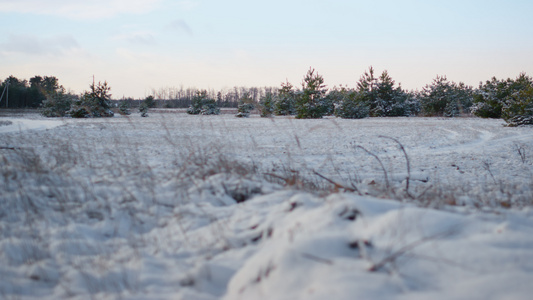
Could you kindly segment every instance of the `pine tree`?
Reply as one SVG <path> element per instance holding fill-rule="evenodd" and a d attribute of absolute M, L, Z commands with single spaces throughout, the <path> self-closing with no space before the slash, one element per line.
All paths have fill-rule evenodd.
<path fill-rule="evenodd" d="M 310 68 L 306 75 L 302 84 L 302 91 L 296 101 L 296 118 L 322 118 L 329 110 L 325 97 L 327 90 L 324 84 L 324 80 L 322 76 L 316 73 L 314 69 Z"/>
<path fill-rule="evenodd" d="M 220 109 L 218 108 L 214 99 L 209 98 L 206 89 L 201 91 L 196 91 L 196 95 L 193 97 L 192 102 L 190 106 L 187 110 L 187 113 L 192 114 L 213 115 L 217 115 L 220 113 Z"/>
<path fill-rule="evenodd" d="M 507 83 L 504 81 L 500 81 L 494 77 L 489 81 L 488 79 L 485 83 L 481 83 L 476 91 L 474 91 L 473 100 L 473 105 L 471 109 L 472 114 L 484 118 L 501 118 L 502 109 L 504 104 L 504 99 L 507 95 L 502 92 L 506 89 Z"/>
<path fill-rule="evenodd" d="M 406 116 L 410 115 L 416 110 L 413 106 L 414 98 L 410 97 L 400 86 L 396 87 L 395 82 L 386 70 L 382 72 L 379 78 L 376 78 L 373 67 L 371 66 L 368 71 L 365 72 L 358 82 L 357 87 L 358 96 L 362 102 L 366 103 L 369 109 L 370 116 L 375 117 L 383 117 Z"/>
<path fill-rule="evenodd" d="M 155 101 L 153 96 L 147 96 L 141 103 L 139 107 L 139 111 L 141 115 L 141 117 L 148 117 L 148 113 L 149 109 L 155 107 Z"/>
<path fill-rule="evenodd" d="M 375 98 L 371 104 L 371 115 L 376 117 L 381 116 L 391 116 L 392 108 L 395 103 L 399 98 L 395 97 L 397 92 L 394 86 L 395 83 L 389 75 L 387 71 L 385 70 L 376 82 L 375 93 L 372 94 L 375 95 Z"/>
<path fill-rule="evenodd" d="M 119 110 L 120 114 L 125 115 L 130 115 L 131 113 L 130 108 L 130 104 L 128 100 L 124 100 L 120 102 L 119 106 Z"/>
<path fill-rule="evenodd" d="M 111 117 L 115 115 L 111 109 L 111 94 L 109 93 L 111 89 L 105 80 L 104 83 L 98 82 L 98 84 L 90 84 L 90 91 L 85 91 L 79 99 L 75 100 L 69 113 L 71 117 L 77 118 L 100 117 Z"/>
<path fill-rule="evenodd" d="M 156 106 L 156 102 L 155 101 L 154 96 L 150 95 L 151 96 L 147 96 L 144 100 L 144 102 L 148 108 L 154 108 Z"/>
<path fill-rule="evenodd" d="M 370 66 L 368 72 L 366 70 L 365 72 L 359 80 L 357 84 L 357 89 L 359 92 L 363 92 L 370 95 L 374 93 L 375 92 L 375 88 L 377 84 L 377 78 L 375 78 L 374 74 L 374 70 L 372 66 Z"/>
<path fill-rule="evenodd" d="M 494 77 L 491 80 L 479 85 L 479 88 L 474 91 L 473 100 L 473 105 L 471 110 L 474 115 L 485 118 L 501 118 L 504 107 L 508 104 L 512 95 L 528 89 L 533 83 L 532 79 L 524 73 L 522 73 L 514 80 L 509 78 L 506 80 L 499 80 Z"/>
<path fill-rule="evenodd" d="M 278 91 L 278 95 L 274 102 L 274 115 L 295 115 L 295 102 L 296 94 L 293 89 L 293 85 L 287 81 L 281 84 L 281 88 Z"/>
<path fill-rule="evenodd" d="M 247 92 L 243 94 L 243 95 L 239 100 L 238 108 L 238 112 L 235 117 L 249 117 L 250 112 L 255 108 L 254 102 L 249 93 Z"/>
<path fill-rule="evenodd" d="M 378 97 L 377 92 L 378 80 L 374 74 L 374 69 L 371 65 L 368 71 L 365 71 L 357 83 L 357 96 L 358 102 L 364 103 L 369 110 L 369 116 L 375 116 L 373 112 L 376 112 L 377 100 Z"/>
<path fill-rule="evenodd" d="M 261 118 L 262 117 L 271 117 L 274 112 L 274 106 L 275 102 L 274 95 L 271 91 L 267 91 L 265 95 L 261 97 L 259 104 L 259 109 Z"/>
<path fill-rule="evenodd" d="M 139 110 L 141 117 L 148 117 L 148 113 L 149 109 L 148 103 L 147 103 L 143 101 L 140 105 L 139 108 Z"/>
<path fill-rule="evenodd" d="M 338 117 L 350 119 L 358 119 L 365 118 L 369 116 L 369 109 L 368 105 L 364 100 L 363 94 L 358 92 L 354 90 L 349 90 L 345 88 L 341 88 L 341 89 L 333 93 L 336 100 L 334 104 L 335 106 L 334 115 Z"/>
<path fill-rule="evenodd" d="M 511 95 L 507 98 L 507 102 L 504 106 L 502 112 L 502 118 L 506 121 L 508 126 L 512 127 L 516 126 L 529 125 L 533 125 L 533 84 L 529 88 L 525 89 Z"/>
<path fill-rule="evenodd" d="M 48 117 L 66 117 L 71 107 L 73 100 L 77 98 L 73 95 L 65 92 L 64 89 L 60 89 L 59 91 L 48 93 L 45 100 L 43 101 L 42 106 L 41 115 Z"/>
<path fill-rule="evenodd" d="M 425 86 L 420 96 L 421 106 L 422 111 L 425 115 L 432 116 L 440 116 L 453 117 L 465 112 L 469 112 L 472 104 L 473 97 L 472 88 L 462 83 L 457 84 L 449 81 L 445 76 L 437 76 L 431 84 Z"/>

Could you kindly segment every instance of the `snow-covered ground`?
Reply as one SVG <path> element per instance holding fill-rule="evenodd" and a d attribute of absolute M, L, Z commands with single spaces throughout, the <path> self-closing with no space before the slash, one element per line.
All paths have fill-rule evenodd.
<path fill-rule="evenodd" d="M 46 119 L 34 114 L 0 117 L 0 298 L 11 299 L 118 299 L 530 299 L 533 291 L 533 127 L 505 128 L 502 121 L 467 118 L 395 118 L 298 120 L 285 117 L 240 119 L 231 115 L 191 116 L 181 113 L 152 112 L 148 118 L 119 116 L 107 119 Z"/>
<path fill-rule="evenodd" d="M 0 122 L 0 133 L 18 132 L 28 130 L 43 129 L 47 129 L 59 126 L 63 124 L 63 122 L 54 120 L 46 120 L 24 119 L 10 118 Z"/>

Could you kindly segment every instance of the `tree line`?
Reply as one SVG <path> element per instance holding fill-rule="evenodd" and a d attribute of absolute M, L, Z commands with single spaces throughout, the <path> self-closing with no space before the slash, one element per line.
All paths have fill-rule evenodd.
<path fill-rule="evenodd" d="M 9 76 L 0 83 L 0 94 L 8 88 L 8 93 L 1 97 L 0 108 L 40 108 L 46 99 L 52 97 L 57 93 L 62 92 L 69 94 L 73 99 L 79 96 L 65 90 L 63 86 L 59 85 L 59 80 L 54 76 L 34 76 L 28 80 L 24 79 L 19 79 L 13 76 Z M 151 95 L 154 99 L 156 107 L 169 108 L 188 108 L 199 90 L 195 88 L 185 88 L 182 86 L 178 88 L 172 87 L 153 89 L 151 91 Z M 245 95 L 250 95 L 256 102 L 266 93 L 276 89 L 273 87 L 235 87 L 218 91 L 213 89 L 205 90 L 209 98 L 215 99 L 217 106 L 222 107 L 237 108 L 239 100 Z M 111 103 L 116 105 L 123 101 L 127 101 L 138 106 L 145 98 L 137 99 L 129 97 L 120 99 L 109 99 Z"/>
<path fill-rule="evenodd" d="M 27 81 L 18 79 L 12 76 L 3 81 L 0 88 L 3 92 L 9 83 L 9 107 L 42 107 L 46 115 L 53 116 L 73 115 L 73 108 L 83 106 L 87 110 L 76 115 L 93 116 L 106 115 L 111 108 L 120 106 L 124 108 L 142 104 L 146 107 L 187 108 L 189 114 L 217 114 L 220 107 L 233 107 L 238 109 L 237 117 L 247 117 L 252 109 L 257 109 L 262 116 L 293 115 L 297 118 L 320 118 L 331 115 L 343 118 L 387 117 L 410 116 L 432 116 L 453 117 L 463 115 L 473 115 L 486 118 L 502 118 L 512 126 L 527 124 L 533 124 L 533 79 L 524 73 L 519 74 L 515 79 L 498 79 L 494 77 L 486 82 L 481 82 L 477 88 L 448 80 L 445 76 L 438 76 L 419 91 L 407 91 L 395 82 L 386 70 L 378 75 L 372 66 L 356 82 L 356 88 L 341 86 L 330 89 L 324 84 L 324 78 L 311 67 L 304 76 L 299 88 L 287 81 L 282 83 L 280 87 L 237 87 L 227 90 L 200 90 L 192 88 L 164 88 L 152 91 L 152 95 L 144 99 L 124 98 L 120 100 L 111 100 L 110 88 L 106 82 L 91 85 L 89 90 L 80 95 L 69 93 L 59 84 L 57 78 L 52 76 L 36 76 Z M 96 103 L 106 104 L 103 110 L 95 108 Z"/>
<path fill-rule="evenodd" d="M 457 83 L 449 80 L 444 76 L 438 76 L 420 91 L 408 91 L 397 85 L 386 70 L 378 76 L 372 66 L 359 79 L 355 88 L 339 86 L 329 90 L 324 83 L 324 78 L 311 67 L 304 77 L 299 89 L 287 81 L 281 84 L 280 88 L 267 91 L 257 101 L 245 92 L 239 100 L 237 117 L 246 117 L 252 109 L 257 108 L 263 117 L 278 115 L 293 115 L 297 118 L 320 118 L 330 115 L 338 117 L 355 119 L 370 117 L 430 116 L 453 117 L 464 115 L 473 115 L 485 118 L 503 118 L 509 126 L 533 125 L 533 79 L 524 73 L 519 74 L 517 78 L 501 80 L 494 77 L 490 80 L 480 83 L 476 89 L 461 82 Z M 216 103 L 204 93 L 197 92 L 188 112 L 194 114 L 216 114 Z"/>
<path fill-rule="evenodd" d="M 29 79 L 29 81 L 24 79 L 22 80 L 10 75 L 9 77 L 2 81 L 0 85 L 0 94 L 2 94 L 0 105 L 1 108 L 38 108 L 47 97 L 54 93 L 64 89 L 63 86 L 59 85 L 59 80 L 54 76 L 35 76 Z"/>

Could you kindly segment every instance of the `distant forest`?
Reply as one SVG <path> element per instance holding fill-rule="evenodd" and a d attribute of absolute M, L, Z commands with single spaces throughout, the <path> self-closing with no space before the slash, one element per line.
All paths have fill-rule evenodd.
<path fill-rule="evenodd" d="M 21 80 L 13 76 L 11 76 L 1 82 L 0 91 L 1 97 L 0 108 L 38 108 L 47 97 L 49 95 L 64 89 L 59 83 L 58 79 L 53 76 L 33 76 L 29 81 L 25 79 Z"/>
<path fill-rule="evenodd" d="M 40 108 L 45 100 L 58 92 L 69 93 L 59 82 L 58 78 L 54 76 L 35 76 L 27 80 L 11 76 L 2 81 L 0 88 L 0 94 L 3 94 L 0 103 L 0 108 Z M 234 88 L 217 91 L 213 89 L 207 90 L 209 98 L 215 99 L 218 106 L 223 107 L 237 108 L 240 99 L 245 96 L 250 97 L 255 101 L 258 102 L 260 98 L 268 93 L 275 92 L 278 88 L 270 87 L 234 87 Z M 179 87 L 181 88 L 170 87 L 168 88 L 152 89 L 151 94 L 155 100 L 155 106 L 163 108 L 187 108 L 191 105 L 192 100 L 200 89 Z M 126 101 L 137 107 L 144 99 L 136 99 L 128 97 L 117 99 L 112 97 L 111 102 L 116 103 Z M 79 95 L 71 95 L 76 98 Z"/>

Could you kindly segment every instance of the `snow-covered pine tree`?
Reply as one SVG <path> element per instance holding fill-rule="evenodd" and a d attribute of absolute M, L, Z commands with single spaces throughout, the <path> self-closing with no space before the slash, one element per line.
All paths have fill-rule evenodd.
<path fill-rule="evenodd" d="M 395 97 L 397 92 L 394 86 L 395 82 L 389 75 L 387 71 L 385 70 L 376 82 L 375 87 L 375 92 L 371 95 L 375 96 L 370 105 L 371 109 L 370 112 L 371 116 L 377 117 L 384 116 L 391 116 L 393 111 L 392 107 L 396 103 L 394 102 L 401 99 L 399 97 Z"/>
<path fill-rule="evenodd" d="M 295 115 L 295 105 L 296 93 L 293 89 L 293 85 L 287 81 L 281 84 L 281 88 L 278 91 L 278 96 L 274 100 L 274 115 Z"/>
<path fill-rule="evenodd" d="M 156 103 L 154 97 L 155 96 L 149 95 L 151 96 L 147 96 L 144 100 L 145 105 L 149 108 L 153 108 L 156 107 Z"/>
<path fill-rule="evenodd" d="M 267 91 L 260 99 L 258 107 L 259 108 L 260 116 L 263 117 L 271 117 L 274 112 L 275 96 L 271 91 Z"/>
<path fill-rule="evenodd" d="M 444 116 L 449 117 L 454 117 L 458 116 L 462 114 L 467 114 L 471 112 L 471 107 L 473 103 L 473 88 L 470 86 L 468 86 L 462 82 L 456 83 L 452 82 L 453 92 L 453 98 L 450 102 L 445 109 Z"/>
<path fill-rule="evenodd" d="M 340 90 L 336 90 L 331 97 L 335 97 L 336 100 L 334 104 L 335 106 L 334 115 L 338 117 L 350 119 L 358 119 L 365 118 L 369 116 L 369 109 L 368 105 L 364 100 L 364 95 L 354 90 L 350 90 L 345 88 L 341 88 Z"/>
<path fill-rule="evenodd" d="M 127 100 L 122 100 L 119 105 L 119 110 L 120 114 L 125 115 L 129 115 L 131 114 L 130 107 L 131 107 L 129 101 Z"/>
<path fill-rule="evenodd" d="M 302 92 L 296 100 L 296 118 L 322 118 L 329 110 L 325 97 L 327 90 L 324 84 L 324 80 L 322 76 L 317 73 L 316 74 L 314 69 L 310 68 L 304 78 L 302 85 Z"/>
<path fill-rule="evenodd" d="M 156 105 L 155 101 L 153 96 L 147 96 L 141 103 L 139 107 L 139 111 L 141 115 L 141 117 L 148 117 L 148 113 L 149 109 L 155 107 Z"/>
<path fill-rule="evenodd" d="M 474 115 L 485 118 L 501 118 L 503 109 L 512 95 L 528 89 L 533 83 L 532 79 L 524 73 L 522 73 L 515 79 L 499 80 L 494 77 L 491 80 L 484 83 L 480 83 L 479 87 L 474 91 L 473 104 L 471 110 Z"/>
<path fill-rule="evenodd" d="M 418 97 L 416 97 L 416 93 L 412 92 L 404 91 L 400 86 L 395 89 L 394 100 L 390 109 L 388 116 L 415 116 L 419 114 L 421 109 L 420 104 Z"/>
<path fill-rule="evenodd" d="M 243 96 L 239 99 L 238 110 L 236 117 L 249 117 L 250 113 L 254 108 L 254 102 L 249 93 L 248 92 L 243 94 Z"/>
<path fill-rule="evenodd" d="M 370 116 L 375 117 L 407 116 L 416 113 L 415 99 L 402 89 L 401 86 L 396 87 L 394 81 L 386 70 L 381 73 L 380 77 L 376 78 L 374 68 L 371 66 L 368 71 L 366 71 L 357 83 L 357 91 L 360 95 L 358 97 L 367 104 L 370 112 Z"/>
<path fill-rule="evenodd" d="M 533 125 L 533 85 L 529 88 L 521 91 L 510 96 L 502 111 L 502 118 L 506 121 L 508 126 L 512 127 L 526 125 Z"/>
<path fill-rule="evenodd" d="M 220 110 L 216 104 L 216 100 L 209 98 L 206 89 L 201 91 L 196 91 L 196 95 L 192 98 L 192 102 L 190 106 L 187 110 L 187 113 L 191 114 L 214 115 L 218 115 L 220 112 Z"/>
<path fill-rule="evenodd" d="M 366 70 L 365 72 L 361 77 L 357 83 L 357 91 L 360 92 L 364 92 L 367 94 L 371 94 L 375 92 L 375 88 L 377 84 L 377 79 L 374 75 L 374 68 L 370 65 L 368 72 Z"/>
<path fill-rule="evenodd" d="M 425 86 L 421 94 L 421 102 L 422 110 L 425 115 L 432 116 L 442 116 L 448 102 L 452 100 L 450 99 L 451 92 L 451 83 L 447 80 L 446 76 L 437 76 L 432 83 Z"/>
<path fill-rule="evenodd" d="M 473 104 L 471 108 L 471 113 L 479 117 L 486 118 L 501 118 L 502 109 L 504 104 L 504 98 L 508 95 L 503 95 L 502 92 L 507 85 L 506 81 L 501 81 L 494 77 L 489 81 L 488 79 L 484 84 L 480 83 L 479 87 L 474 91 L 473 98 Z"/>
<path fill-rule="evenodd" d="M 140 105 L 139 108 L 139 110 L 141 117 L 148 117 L 148 113 L 149 107 L 147 103 L 143 101 Z"/>
<path fill-rule="evenodd" d="M 357 83 L 357 87 L 356 90 L 360 101 L 366 104 L 370 112 L 372 111 L 375 105 L 375 101 L 377 97 L 376 93 L 377 79 L 374 75 L 374 67 L 370 66 L 368 71 L 365 71 L 363 75 L 362 75 Z"/>
<path fill-rule="evenodd" d="M 69 112 L 69 115 L 75 118 L 102 117 L 111 117 L 115 115 L 111 109 L 111 104 L 110 100 L 111 98 L 110 89 L 111 89 L 106 81 L 95 84 L 91 84 L 90 87 L 91 91 L 85 91 L 80 98 L 74 101 Z"/>
<path fill-rule="evenodd" d="M 41 115 L 48 117 L 62 117 L 66 116 L 71 108 L 72 103 L 76 98 L 76 96 L 65 92 L 63 88 L 55 92 L 49 93 L 46 96 L 46 100 L 43 101 L 42 106 Z"/>
<path fill-rule="evenodd" d="M 472 88 L 462 83 L 457 84 L 449 81 L 445 76 L 437 76 L 431 84 L 426 85 L 420 95 L 421 108 L 423 113 L 428 116 L 440 116 L 453 117 L 465 112 L 469 112 L 473 99 Z"/>
<path fill-rule="evenodd" d="M 504 103 L 502 111 L 502 118 L 506 121 L 508 126 L 533 125 L 533 79 L 524 73 L 522 73 L 513 83 L 511 86 L 512 93 L 504 98 Z"/>

